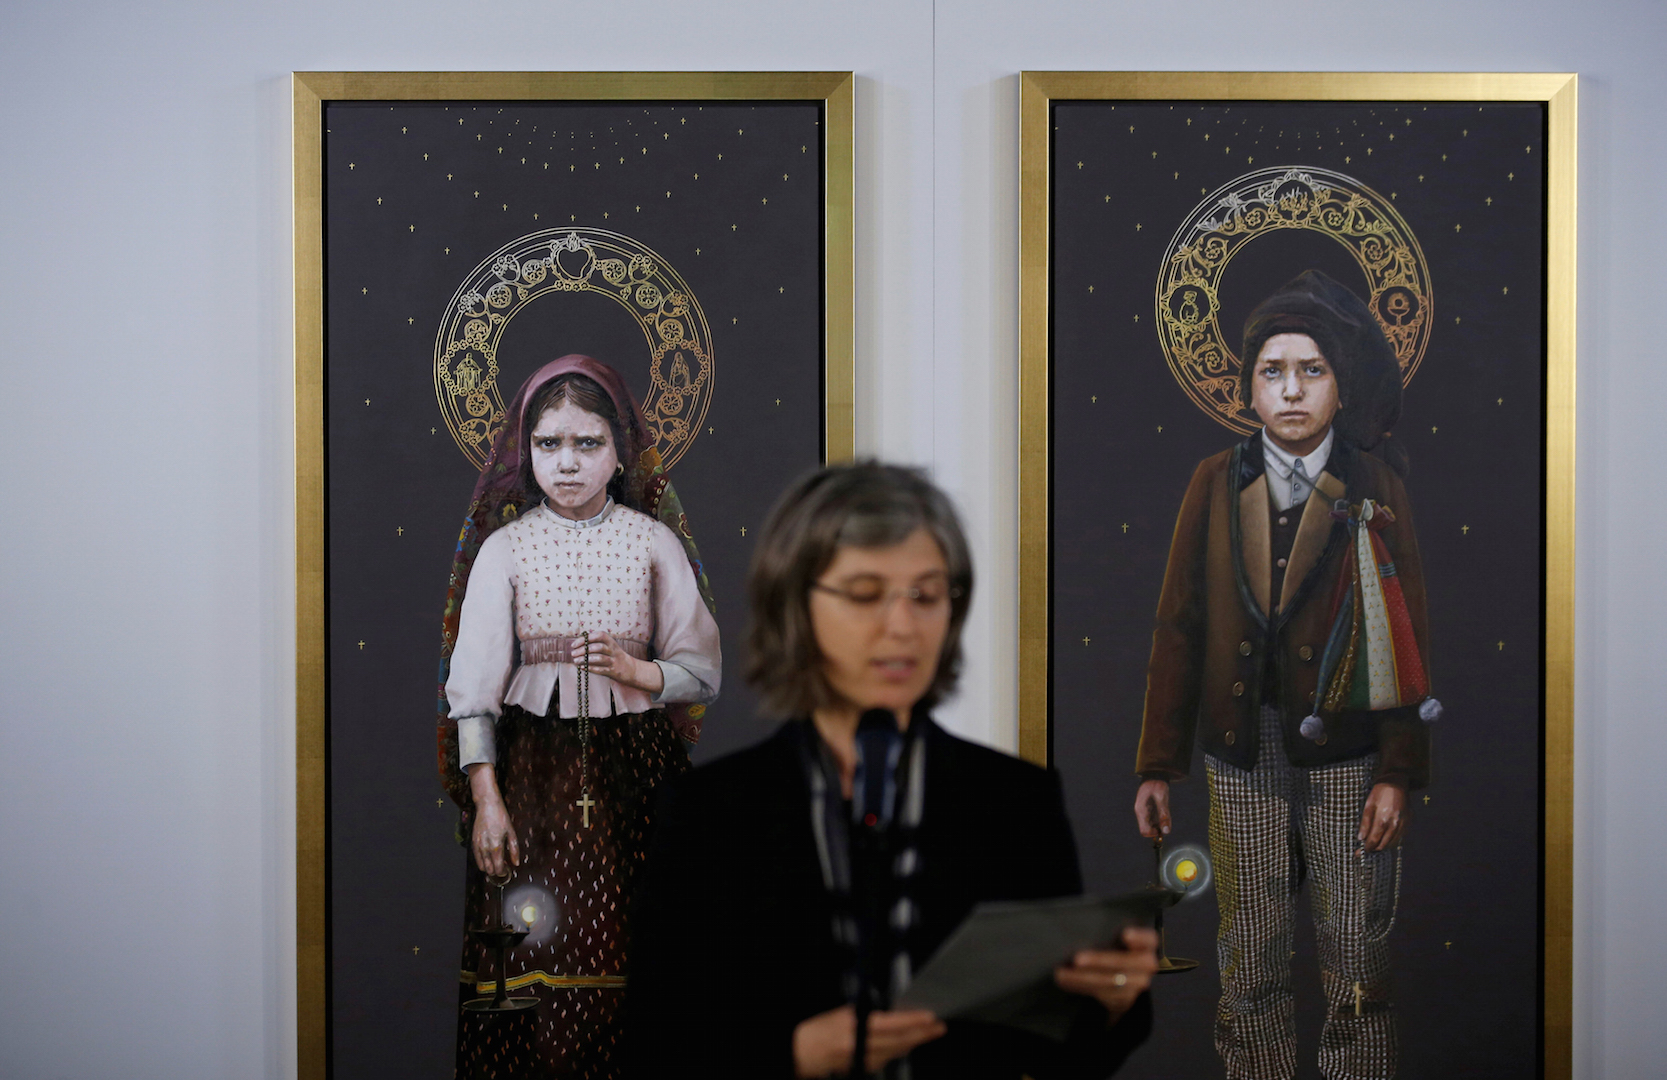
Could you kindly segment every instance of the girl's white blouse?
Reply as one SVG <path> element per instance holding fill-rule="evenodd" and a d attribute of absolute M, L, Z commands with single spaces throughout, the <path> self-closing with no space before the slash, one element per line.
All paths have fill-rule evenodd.
<path fill-rule="evenodd" d="M 519 663 L 521 641 L 606 633 L 643 644 L 663 674 L 664 688 L 654 695 L 593 673 L 588 684 L 590 716 L 643 712 L 659 704 L 715 700 L 722 680 L 718 627 L 701 598 L 683 546 L 667 525 L 610 501 L 596 517 L 582 522 L 564 518 L 541 504 L 492 534 L 481 546 L 469 578 L 446 687 L 451 717 L 458 721 L 460 766 L 495 761 L 494 724 L 506 703 L 546 716 L 552 704 L 563 719 L 578 716 L 577 668 L 568 662 Z"/>

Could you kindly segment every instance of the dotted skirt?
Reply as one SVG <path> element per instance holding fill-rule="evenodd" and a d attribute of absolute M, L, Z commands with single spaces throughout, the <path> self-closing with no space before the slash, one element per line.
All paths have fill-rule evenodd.
<path fill-rule="evenodd" d="M 505 953 L 509 994 L 540 1000 L 535 1010 L 489 1017 L 460 1008 L 455 1072 L 459 1080 L 600 1080 L 620 1076 L 619 1022 L 627 965 L 629 899 L 646 855 L 655 787 L 689 768 L 687 751 L 662 710 L 592 719 L 589 756 L 589 826 L 581 800 L 580 747 L 575 721 L 540 717 L 509 705 L 497 725 L 497 781 L 520 846 L 521 864 L 501 893 L 504 922 L 532 928 L 525 941 Z M 470 938 L 466 929 L 494 920 L 501 897 L 468 855 L 460 1003 L 495 993 L 499 976 L 492 953 Z"/>

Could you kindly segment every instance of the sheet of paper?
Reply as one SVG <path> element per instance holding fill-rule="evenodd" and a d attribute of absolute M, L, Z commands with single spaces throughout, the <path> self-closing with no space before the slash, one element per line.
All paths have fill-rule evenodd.
<path fill-rule="evenodd" d="M 928 1009 L 943 1019 L 961 1019 L 1009 1025 L 1062 1041 L 1081 1008 L 1082 998 L 1062 992 L 1053 981 L 1053 970 L 1081 949 L 1111 946 L 1128 924 L 1149 925 L 1156 912 L 1174 902 L 1174 894 L 1153 890 L 1112 898 L 1075 897 L 1036 901 L 979 904 L 917 975 L 897 1003 L 897 1008 Z"/>

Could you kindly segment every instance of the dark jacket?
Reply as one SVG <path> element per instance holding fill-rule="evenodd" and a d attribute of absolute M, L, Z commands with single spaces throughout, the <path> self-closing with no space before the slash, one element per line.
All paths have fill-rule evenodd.
<path fill-rule="evenodd" d="M 1260 431 L 1241 445 L 1203 461 L 1191 480 L 1178 517 L 1157 612 L 1137 770 L 1147 778 L 1179 779 L 1189 774 L 1195 740 L 1211 755 L 1249 770 L 1259 753 L 1259 708 L 1265 701 L 1282 709 L 1286 755 L 1295 766 L 1319 766 L 1379 752 L 1376 780 L 1418 789 L 1430 781 L 1430 742 L 1416 705 L 1327 716 L 1320 742 L 1299 735 L 1299 722 L 1313 710 L 1321 656 L 1332 624 L 1332 599 L 1350 537 L 1346 524 L 1330 516 L 1334 501 L 1371 499 L 1393 511 L 1396 520 L 1380 534 L 1394 562 L 1425 671 L 1430 671 L 1425 590 L 1410 504 L 1400 478 L 1379 459 L 1338 440 L 1309 500 L 1303 508 L 1279 596 L 1271 595 L 1275 573 L 1270 552 L 1270 505 Z"/>
<path fill-rule="evenodd" d="M 688 773 L 667 787 L 643 885 L 637 892 L 626 1013 L 632 1077 L 793 1077 L 791 1036 L 798 1022 L 846 1003 L 840 982 L 846 960 L 832 938 L 832 902 L 824 888 L 811 826 L 809 786 L 801 764 L 800 740 L 812 736 L 809 725 L 797 721 L 763 743 Z M 922 861 L 914 895 L 922 917 L 912 958 L 918 969 L 979 901 L 1073 895 L 1082 889 L 1075 848 L 1056 774 L 957 738 L 921 717 L 927 741 L 925 805 L 915 842 Z M 951 1021 L 948 1035 L 912 1053 L 915 1078 L 1103 1077 L 1110 1074 L 1150 1031 L 1150 1004 L 1145 996 L 1112 1026 L 1098 1003 L 1086 998 L 1072 1038 L 1062 1044 L 1003 1028 Z"/>

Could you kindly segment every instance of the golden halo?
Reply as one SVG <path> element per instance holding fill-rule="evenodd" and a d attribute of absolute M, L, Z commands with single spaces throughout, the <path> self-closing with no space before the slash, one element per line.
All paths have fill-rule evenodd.
<path fill-rule="evenodd" d="M 1368 289 L 1367 303 L 1397 354 L 1405 386 L 1423 358 L 1433 321 L 1429 267 L 1413 232 L 1388 201 L 1356 178 L 1321 168 L 1281 166 L 1248 172 L 1217 189 L 1195 207 L 1174 234 L 1164 255 L 1156 288 L 1157 332 L 1169 367 L 1191 400 L 1216 421 L 1244 435 L 1256 431 L 1262 424 L 1239 398 L 1240 361 L 1221 331 L 1218 299 L 1224 272 L 1235 254 L 1255 238 L 1281 230 L 1306 229 L 1327 235 L 1345 247 L 1361 267 Z"/>
<path fill-rule="evenodd" d="M 441 320 L 434 351 L 435 387 L 441 414 L 460 449 L 477 468 L 483 467 L 504 417 L 497 353 L 504 330 L 517 312 L 538 298 L 557 292 L 595 292 L 611 297 L 625 309 L 644 332 L 649 352 L 650 389 L 642 405 L 650 436 L 667 470 L 685 453 L 698 434 L 711 401 L 715 373 L 710 329 L 700 306 L 678 273 L 650 247 L 622 234 L 585 227 L 570 227 L 529 233 L 499 248 L 475 267 L 459 287 Z"/>

